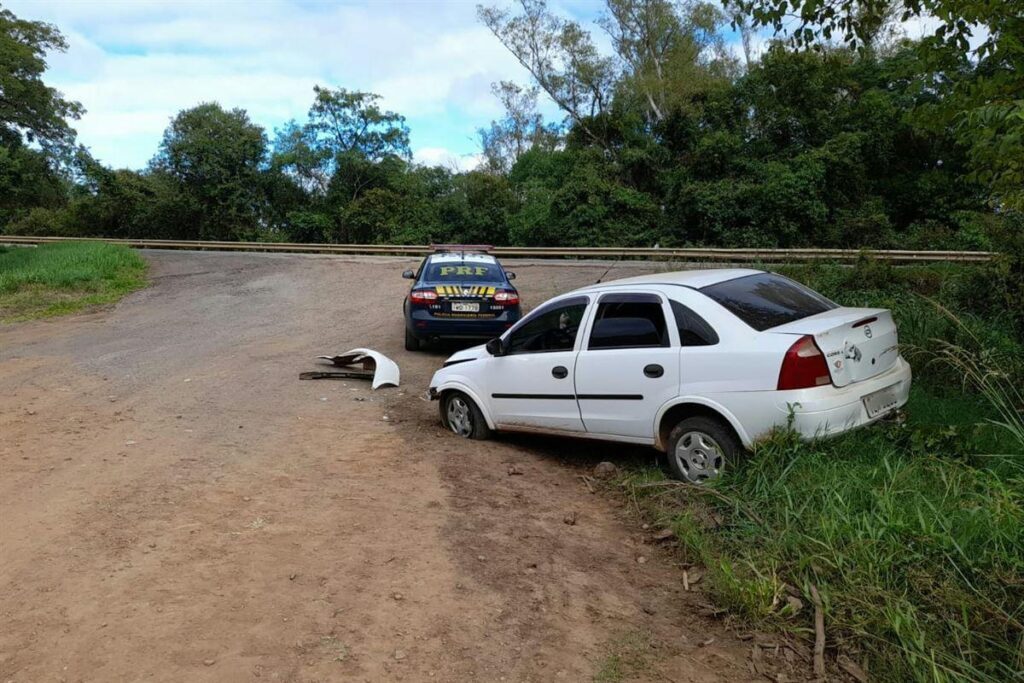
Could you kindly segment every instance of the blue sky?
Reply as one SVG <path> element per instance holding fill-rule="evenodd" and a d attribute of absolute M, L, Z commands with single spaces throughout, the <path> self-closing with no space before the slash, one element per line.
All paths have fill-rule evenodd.
<path fill-rule="evenodd" d="M 476 18 L 475 1 L 312 2 L 307 0 L 261 0 L 228 2 L 75 0 L 50 2 L 13 0 L 3 3 L 21 18 L 56 23 L 71 45 L 67 53 L 51 55 L 46 81 L 86 107 L 87 112 L 75 126 L 80 139 L 102 162 L 117 167 L 141 168 L 152 158 L 166 124 L 178 111 L 205 101 L 216 101 L 226 107 L 242 107 L 273 136 L 273 130 L 289 119 L 304 120 L 317 84 L 380 93 L 384 106 L 407 116 L 416 161 L 473 167 L 478 147 L 474 131 L 502 113 L 490 90 L 490 83 L 504 79 L 528 82 L 525 71 Z M 600 12 L 600 1 L 568 0 L 558 5 L 558 11 L 589 22 Z"/>

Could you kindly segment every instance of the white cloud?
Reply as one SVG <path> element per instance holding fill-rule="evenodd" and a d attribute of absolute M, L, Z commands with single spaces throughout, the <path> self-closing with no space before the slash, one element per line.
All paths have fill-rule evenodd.
<path fill-rule="evenodd" d="M 483 160 L 482 153 L 458 153 L 444 147 L 425 147 L 414 150 L 414 159 L 416 163 L 429 166 L 440 166 L 455 171 L 464 171 L 476 169 Z"/>
<path fill-rule="evenodd" d="M 83 104 L 88 113 L 76 125 L 82 143 L 107 164 L 140 167 L 151 157 L 170 118 L 180 110 L 208 100 L 246 109 L 253 120 L 271 130 L 290 118 L 304 119 L 316 85 L 373 91 L 383 96 L 382 105 L 408 117 L 414 144 L 425 150 L 449 149 L 456 159 L 475 150 L 473 131 L 501 113 L 489 85 L 504 78 L 526 83 L 528 75 L 505 49 L 477 20 L 473 3 L 380 2 L 325 4 L 282 0 L 242 3 L 155 1 L 148 2 L 86 1 L 35 2 L 15 0 L 6 4 L 20 17 L 54 22 L 69 40 L 69 52 L 51 56 L 47 82 Z"/>

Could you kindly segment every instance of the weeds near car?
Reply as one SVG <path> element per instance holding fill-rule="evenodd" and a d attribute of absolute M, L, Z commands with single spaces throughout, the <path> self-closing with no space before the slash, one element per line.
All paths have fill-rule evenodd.
<path fill-rule="evenodd" d="M 88 306 L 110 303 L 145 285 L 146 262 L 135 252 L 122 246 L 92 242 L 41 245 L 35 248 L 14 248 L 0 251 L 0 321 L 6 322 L 31 318 L 52 316 L 77 311 Z"/>
<path fill-rule="evenodd" d="M 972 388 L 991 406 L 997 417 L 990 419 L 992 424 L 1002 429 L 1018 448 L 1024 449 L 1024 395 L 1011 373 L 998 358 L 981 346 L 978 339 L 967 330 L 977 350 L 973 351 L 960 345 L 940 340 L 935 340 L 938 351 L 933 355 L 936 361 L 953 369 L 962 376 L 965 386 Z M 964 324 L 959 318 L 940 305 L 936 304 L 938 309 L 964 330 Z"/>

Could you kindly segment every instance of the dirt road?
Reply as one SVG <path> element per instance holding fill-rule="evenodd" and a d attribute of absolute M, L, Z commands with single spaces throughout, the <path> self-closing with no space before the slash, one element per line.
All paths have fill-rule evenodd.
<path fill-rule="evenodd" d="M 323 681 L 327 680 L 578 681 L 601 675 L 612 680 L 732 681 L 750 679 L 746 644 L 698 613 L 701 596 L 683 592 L 680 571 L 619 508 L 614 496 L 591 495 L 577 476 L 601 459 L 652 458 L 648 450 L 509 436 L 493 442 L 466 442 L 443 431 L 422 392 L 444 353 L 407 354 L 402 348 L 401 300 L 409 284 L 399 276 L 407 261 L 246 254 L 150 252 L 152 285 L 109 310 L 0 328 L 0 681 L 240 680 Z M 316 355 L 355 347 L 371 346 L 397 359 L 402 369 L 403 388 L 372 392 L 363 382 L 298 382 Z M 605 267 L 523 264 L 517 281 L 529 305 L 600 277 Z M 576 525 L 562 521 L 575 511 Z"/>

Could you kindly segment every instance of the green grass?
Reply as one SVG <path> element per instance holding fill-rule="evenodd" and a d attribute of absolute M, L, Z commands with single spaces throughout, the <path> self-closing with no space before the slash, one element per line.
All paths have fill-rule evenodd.
<path fill-rule="evenodd" d="M 1023 345 L 1014 334 L 1010 317 L 977 308 L 971 286 L 979 279 L 968 268 L 939 266 L 891 269 L 863 263 L 855 269 L 820 266 L 787 269 L 787 273 L 845 304 L 890 307 L 896 315 L 916 375 L 904 422 L 880 425 L 818 443 L 803 443 L 783 431 L 759 446 L 754 455 L 708 491 L 672 484 L 655 468 L 629 472 L 620 483 L 649 514 L 675 530 L 684 559 L 707 566 L 706 583 L 714 599 L 734 614 L 758 626 L 812 635 L 810 584 L 818 588 L 824 601 L 828 645 L 866 664 L 872 679 L 894 681 L 1024 681 L 1024 440 L 1019 436 Z M 804 607 L 795 613 L 785 597 L 793 589 L 803 594 Z M 945 354 L 940 340 L 962 345 L 955 354 Z"/>
<path fill-rule="evenodd" d="M 35 248 L 16 247 L 0 250 L 0 322 L 6 322 L 71 313 L 90 306 L 108 304 L 145 285 L 146 262 L 135 252 L 125 247 L 100 243 L 86 242 L 43 245 Z"/>

